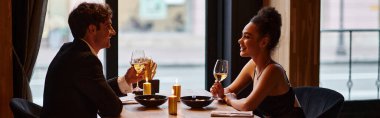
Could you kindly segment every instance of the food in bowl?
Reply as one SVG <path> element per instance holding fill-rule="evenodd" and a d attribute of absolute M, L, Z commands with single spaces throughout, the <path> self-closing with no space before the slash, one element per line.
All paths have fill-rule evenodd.
<path fill-rule="evenodd" d="M 136 96 L 135 99 L 138 103 L 146 107 L 157 107 L 161 105 L 167 101 L 167 97 L 162 95 L 138 95 L 140 96 Z"/>
<path fill-rule="evenodd" d="M 180 98 L 182 102 L 183 103 L 188 106 L 192 108 L 200 108 L 205 107 L 209 105 L 213 102 L 213 98 L 209 96 L 184 96 Z"/>

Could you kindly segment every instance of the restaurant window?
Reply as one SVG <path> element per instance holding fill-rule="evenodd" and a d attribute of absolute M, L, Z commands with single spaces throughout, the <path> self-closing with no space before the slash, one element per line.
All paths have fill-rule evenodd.
<path fill-rule="evenodd" d="M 119 29 L 118 34 L 118 47 L 119 75 L 123 75 L 131 65 L 130 62 L 132 50 L 144 50 L 146 55 L 152 58 L 158 65 L 156 76 L 153 78 L 160 80 L 160 90 L 169 90 L 176 80 L 181 84 L 183 89 L 205 89 L 205 6 L 205 0 L 119 0 L 118 5 L 118 25 Z"/>
<path fill-rule="evenodd" d="M 43 97 L 45 78 L 47 71 L 49 65 L 61 46 L 66 42 L 69 42 L 73 40 L 73 38 L 67 22 L 70 11 L 78 5 L 83 2 L 91 2 L 104 3 L 104 0 L 49 0 L 47 7 L 46 17 L 45 20 L 41 43 L 37 59 L 35 65 L 32 77 L 30 83 L 30 85 L 33 97 L 33 102 L 40 105 L 43 105 Z M 104 65 L 104 50 L 99 50 L 98 57 Z"/>
<path fill-rule="evenodd" d="M 355 0 L 321 0 L 321 18 L 320 63 L 320 86 L 338 91 L 344 96 L 346 100 L 377 99 L 379 99 L 379 89 L 380 85 L 379 72 L 379 42 L 380 36 L 379 25 L 379 1 L 369 0 L 363 0 L 359 1 Z"/>

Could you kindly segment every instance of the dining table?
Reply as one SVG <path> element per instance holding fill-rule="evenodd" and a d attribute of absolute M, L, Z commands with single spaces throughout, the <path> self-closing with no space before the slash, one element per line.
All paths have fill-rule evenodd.
<path fill-rule="evenodd" d="M 209 105 L 205 107 L 201 108 L 192 108 L 187 106 L 183 103 L 181 102 L 177 102 L 177 114 L 175 115 L 170 115 L 168 109 L 168 101 L 167 101 L 163 104 L 157 107 L 146 107 L 142 105 L 135 102 L 130 102 L 134 100 L 134 94 L 128 94 L 128 96 L 122 97 L 120 98 L 124 105 L 123 104 L 123 109 L 120 115 L 121 118 L 206 118 L 211 117 L 211 112 L 214 111 L 237 111 L 237 110 L 221 101 L 215 100 Z M 182 95 L 180 96 L 212 96 L 211 93 L 205 90 L 199 89 L 201 90 L 189 89 L 185 89 L 181 91 Z M 171 92 L 163 90 L 158 93 L 155 94 L 160 95 L 170 96 Z M 250 117 L 251 118 L 255 116 Z"/>

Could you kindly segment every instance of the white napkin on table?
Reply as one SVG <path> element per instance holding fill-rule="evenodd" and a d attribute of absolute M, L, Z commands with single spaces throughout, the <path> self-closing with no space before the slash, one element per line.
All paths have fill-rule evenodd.
<path fill-rule="evenodd" d="M 138 102 L 134 99 L 135 95 L 133 94 L 128 93 L 128 95 L 123 97 L 119 97 L 122 102 L 122 104 L 138 104 Z"/>
<path fill-rule="evenodd" d="M 252 117 L 253 115 L 252 111 L 211 111 L 211 117 Z"/>
<path fill-rule="evenodd" d="M 126 100 L 121 102 L 123 103 L 121 104 L 137 104 L 139 103 L 135 100 Z"/>

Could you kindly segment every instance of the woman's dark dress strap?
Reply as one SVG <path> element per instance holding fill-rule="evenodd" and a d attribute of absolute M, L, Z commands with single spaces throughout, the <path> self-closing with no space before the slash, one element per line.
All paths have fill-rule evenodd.
<path fill-rule="evenodd" d="M 298 107 L 294 107 L 295 95 L 295 94 L 292 87 L 291 88 L 290 83 L 286 75 L 285 70 L 284 73 L 288 82 L 289 87 L 288 92 L 282 95 L 272 96 L 267 96 L 258 107 L 254 112 L 255 115 L 261 116 L 280 117 L 303 118 L 305 117 L 302 108 Z M 254 77 L 256 75 L 255 73 Z"/>

